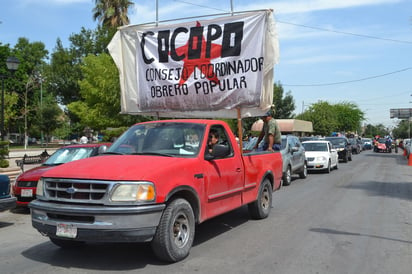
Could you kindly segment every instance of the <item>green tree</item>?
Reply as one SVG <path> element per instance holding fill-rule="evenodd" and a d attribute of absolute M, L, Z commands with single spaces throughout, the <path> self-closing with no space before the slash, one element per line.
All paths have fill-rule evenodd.
<path fill-rule="evenodd" d="M 333 107 L 336 114 L 339 132 L 340 131 L 346 132 L 351 131 L 355 131 L 360 132 L 361 123 L 364 119 L 364 112 L 360 110 L 356 104 L 349 102 L 343 102 L 334 105 Z"/>
<path fill-rule="evenodd" d="M 291 91 L 288 91 L 284 97 L 284 91 L 283 87 L 280 83 L 276 84 L 275 82 L 273 89 L 273 97 L 274 113 L 274 117 L 277 119 L 289 119 L 294 117 L 295 104 L 293 96 L 291 95 Z"/>
<path fill-rule="evenodd" d="M 75 114 L 80 120 L 81 124 L 87 125 L 96 130 L 104 129 L 107 127 L 116 127 L 125 125 L 129 125 L 137 121 L 143 121 L 148 119 L 141 116 L 135 116 L 120 114 L 120 87 L 117 69 L 111 57 L 104 53 L 97 56 L 91 55 L 84 58 L 84 63 L 81 67 L 84 79 L 80 81 L 80 94 L 83 100 L 70 103 L 68 106 L 69 111 Z"/>
<path fill-rule="evenodd" d="M 114 28 L 125 25 L 129 25 L 128 11 L 134 4 L 133 2 L 126 0 L 95 0 L 95 8 L 93 8 L 93 19 L 98 21 L 101 26 L 110 28 Z"/>
<path fill-rule="evenodd" d="M 403 139 L 411 137 L 410 136 L 410 132 L 409 132 L 411 127 L 410 122 L 407 120 L 401 120 L 395 128 L 393 129 L 392 134 L 394 138 L 399 138 Z"/>
<path fill-rule="evenodd" d="M 43 98 L 42 110 L 37 113 L 37 119 L 42 122 L 40 124 L 40 129 L 45 133 L 46 141 L 51 139 L 52 132 L 59 128 L 64 124 L 68 122 L 67 121 L 63 111 L 58 105 L 54 97 L 48 95 Z"/>
<path fill-rule="evenodd" d="M 14 105 L 8 107 L 7 113 L 11 114 L 7 119 L 9 132 L 24 132 L 25 121 L 26 117 L 30 124 L 36 121 L 34 117 L 35 113 L 30 111 L 31 109 L 35 109 L 37 100 L 35 100 L 33 89 L 37 83 L 32 83 L 32 79 L 37 72 L 42 70 L 47 65 L 46 61 L 48 57 L 48 52 L 42 42 L 31 42 L 26 38 L 19 38 L 17 43 L 8 55 L 17 57 L 20 62 L 18 70 L 14 73 L 13 77 L 8 77 L 8 92 L 12 97 L 9 101 L 14 102 L 14 97 L 17 96 L 18 100 Z M 30 87 L 25 85 L 30 82 Z"/>
<path fill-rule="evenodd" d="M 2 82 L 3 80 L 4 86 L 4 127 L 7 132 L 10 126 L 10 122 L 11 118 L 17 116 L 17 107 L 16 107 L 18 100 L 18 96 L 16 92 L 13 92 L 12 84 L 14 80 L 13 81 L 12 75 L 8 70 L 6 65 L 6 61 L 8 57 L 12 55 L 9 45 L 2 45 L 0 42 L 0 75 L 5 78 L 1 79 Z"/>
<path fill-rule="evenodd" d="M 384 136 L 389 134 L 389 130 L 382 124 L 373 125 L 371 124 L 367 124 L 365 128 L 364 133 L 363 135 L 367 137 L 373 137 L 378 135 L 380 136 Z"/>
<path fill-rule="evenodd" d="M 47 87 L 56 97 L 59 103 L 64 105 L 80 99 L 78 82 L 82 77 L 80 66 L 81 62 L 81 58 L 76 58 L 76 53 L 71 50 L 64 48 L 60 39 L 59 38 L 51 58 L 50 66 L 47 72 Z"/>
<path fill-rule="evenodd" d="M 337 113 L 334 110 L 334 106 L 325 101 L 319 101 L 319 102 L 311 105 L 303 113 L 296 116 L 296 118 L 302 120 L 311 121 L 313 125 L 314 134 L 319 135 L 327 136 L 338 129 Z"/>

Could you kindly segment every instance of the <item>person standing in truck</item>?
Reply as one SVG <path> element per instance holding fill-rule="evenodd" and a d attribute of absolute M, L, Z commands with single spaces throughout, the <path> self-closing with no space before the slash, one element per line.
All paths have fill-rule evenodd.
<path fill-rule="evenodd" d="M 262 139 L 264 140 L 264 142 L 262 148 L 263 151 L 279 151 L 281 147 L 281 132 L 279 127 L 276 121 L 272 116 L 272 111 L 267 111 L 262 117 L 262 119 L 264 123 L 262 130 L 259 136 L 256 144 L 254 148 L 255 149 L 257 149 Z"/>

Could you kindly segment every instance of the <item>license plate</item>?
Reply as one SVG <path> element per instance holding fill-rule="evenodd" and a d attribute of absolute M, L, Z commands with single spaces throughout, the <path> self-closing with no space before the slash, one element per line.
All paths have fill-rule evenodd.
<path fill-rule="evenodd" d="M 24 197 L 32 197 L 33 195 L 33 190 L 31 189 L 22 189 L 21 192 L 21 196 Z"/>
<path fill-rule="evenodd" d="M 75 225 L 71 224 L 58 223 L 57 225 L 56 232 L 56 236 L 68 238 L 76 238 L 77 234 L 77 228 Z"/>

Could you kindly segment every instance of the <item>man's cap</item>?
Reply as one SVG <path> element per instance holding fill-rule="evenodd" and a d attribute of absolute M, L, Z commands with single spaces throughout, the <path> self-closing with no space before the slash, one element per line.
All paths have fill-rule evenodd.
<path fill-rule="evenodd" d="M 263 113 L 262 117 L 272 116 L 272 111 L 271 110 L 267 111 L 264 115 Z"/>

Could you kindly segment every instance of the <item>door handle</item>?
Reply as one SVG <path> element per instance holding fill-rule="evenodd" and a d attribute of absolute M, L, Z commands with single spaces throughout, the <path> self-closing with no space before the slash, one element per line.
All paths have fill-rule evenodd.
<path fill-rule="evenodd" d="M 241 172 L 241 168 L 236 168 L 236 172 Z"/>

